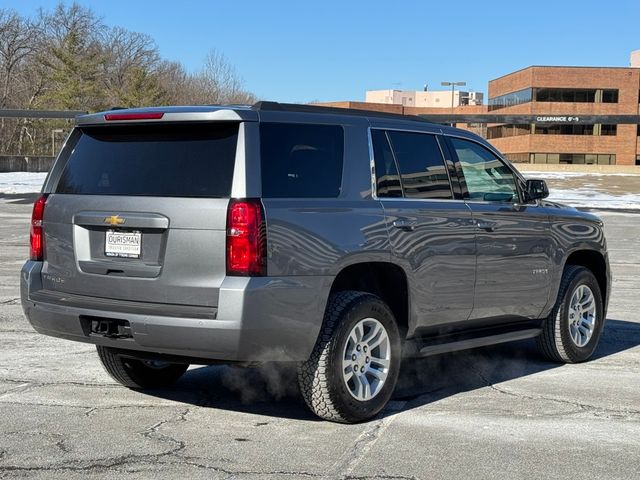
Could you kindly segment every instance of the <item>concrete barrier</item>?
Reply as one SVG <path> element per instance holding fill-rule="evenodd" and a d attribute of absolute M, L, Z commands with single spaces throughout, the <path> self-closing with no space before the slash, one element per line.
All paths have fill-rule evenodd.
<path fill-rule="evenodd" d="M 0 156 L 0 172 L 48 172 L 52 165 L 55 157 L 45 156 L 8 156 Z"/>

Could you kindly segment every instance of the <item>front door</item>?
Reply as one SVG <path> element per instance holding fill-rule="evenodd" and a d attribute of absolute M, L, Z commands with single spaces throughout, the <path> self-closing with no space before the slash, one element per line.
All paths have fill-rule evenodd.
<path fill-rule="evenodd" d="M 453 137 L 448 137 L 451 149 L 455 153 L 463 182 L 463 193 L 466 203 L 471 209 L 476 229 L 477 255 L 476 283 L 472 319 L 510 320 L 516 318 L 537 318 L 547 303 L 551 278 L 551 256 L 552 249 L 548 216 L 536 203 L 523 203 L 520 183 L 512 170 L 496 155 L 487 148 L 471 140 Z"/>

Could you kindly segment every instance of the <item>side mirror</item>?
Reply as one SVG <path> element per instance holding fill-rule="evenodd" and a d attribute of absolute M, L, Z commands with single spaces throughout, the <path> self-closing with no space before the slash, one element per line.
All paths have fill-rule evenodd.
<path fill-rule="evenodd" d="M 549 195 L 549 191 L 545 181 L 541 179 L 528 179 L 526 182 L 526 191 L 529 199 L 534 200 L 547 198 Z"/>

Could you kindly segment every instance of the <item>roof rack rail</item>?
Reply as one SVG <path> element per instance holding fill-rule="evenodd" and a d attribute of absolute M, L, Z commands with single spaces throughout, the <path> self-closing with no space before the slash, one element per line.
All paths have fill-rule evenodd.
<path fill-rule="evenodd" d="M 289 112 L 312 113 L 319 113 L 356 116 L 390 118 L 407 121 L 415 121 L 425 123 L 434 123 L 417 116 L 383 112 L 378 111 L 335 107 L 331 107 L 308 104 L 297 104 L 283 103 L 268 101 L 259 101 L 251 107 L 253 110 L 262 111 L 278 111 Z"/>

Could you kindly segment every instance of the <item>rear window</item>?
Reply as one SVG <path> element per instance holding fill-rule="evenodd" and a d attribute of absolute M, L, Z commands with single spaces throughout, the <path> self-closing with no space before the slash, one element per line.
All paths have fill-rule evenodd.
<path fill-rule="evenodd" d="M 342 177 L 344 134 L 342 127 L 332 125 L 263 123 L 260 128 L 261 151 L 262 195 L 266 198 L 337 197 L 340 193 Z"/>
<path fill-rule="evenodd" d="M 54 193 L 72 194 L 187 197 L 229 197 L 231 189 L 239 124 L 217 124 L 144 125 L 128 125 L 82 128 L 75 145 L 66 150 L 70 152 Z"/>

